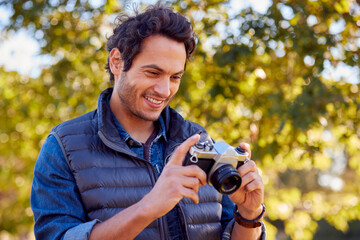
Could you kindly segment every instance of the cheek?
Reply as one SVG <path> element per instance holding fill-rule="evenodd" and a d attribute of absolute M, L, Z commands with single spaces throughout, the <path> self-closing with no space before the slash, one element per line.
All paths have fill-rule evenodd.
<path fill-rule="evenodd" d="M 172 95 L 175 95 L 177 92 L 179 88 L 180 84 L 181 83 L 172 83 L 170 86 L 170 90 Z"/>

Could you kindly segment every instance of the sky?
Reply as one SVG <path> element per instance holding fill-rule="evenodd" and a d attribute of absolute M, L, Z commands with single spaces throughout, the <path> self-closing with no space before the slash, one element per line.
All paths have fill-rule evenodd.
<path fill-rule="evenodd" d="M 40 46 L 37 40 L 24 30 L 21 30 L 10 35 L 9 39 L 4 39 L 3 33 L 0 31 L 0 66 L 4 67 L 6 71 L 16 71 L 21 74 L 36 78 L 41 74 L 42 68 L 47 67 L 54 62 L 49 56 L 40 55 Z M 344 64 L 338 64 L 336 68 L 332 67 L 330 64 L 325 64 L 325 69 L 322 75 L 327 78 L 332 78 L 336 80 L 345 79 L 349 82 L 355 84 L 360 82 L 360 72 L 358 67 L 351 67 Z M 230 2 L 232 11 L 236 12 L 242 9 L 250 6 L 256 11 L 260 13 L 265 13 L 268 8 L 271 4 L 271 0 L 231 0 Z M 5 9 L 4 7 L 0 7 L 0 26 L 6 25 L 11 14 L 11 9 Z M 345 23 L 340 22 L 331 26 L 330 30 L 335 33 L 343 30 Z M 89 0 L 89 3 L 95 7 L 103 4 L 106 0 Z M 158 2 L 154 0 L 134 0 L 131 2 L 150 4 Z M 292 10 L 284 8 L 282 14 L 291 18 Z"/>

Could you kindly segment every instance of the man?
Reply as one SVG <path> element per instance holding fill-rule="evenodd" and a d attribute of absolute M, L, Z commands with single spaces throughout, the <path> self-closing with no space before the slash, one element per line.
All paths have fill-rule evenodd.
<path fill-rule="evenodd" d="M 115 88 L 105 90 L 99 97 L 97 110 L 61 124 L 52 130 L 42 148 L 35 168 L 31 200 L 35 221 L 35 234 L 38 239 L 206 239 L 265 239 L 265 227 L 258 222 L 264 213 L 263 198 L 263 183 L 254 162 L 250 160 L 238 169 L 242 179 L 242 186 L 230 196 L 223 196 L 207 183 L 205 172 L 195 165 L 182 166 L 183 159 L 188 151 L 199 139 L 198 131 L 205 131 L 201 126 L 185 120 L 167 105 L 178 91 L 186 63 L 195 47 L 195 41 L 190 23 L 184 17 L 158 5 L 150 8 L 144 13 L 128 18 L 122 18 L 109 39 L 107 46 L 109 52 L 108 69 Z M 238 208 L 236 224 L 233 218 L 234 204 Z M 240 145 L 250 153 L 248 145 Z"/>

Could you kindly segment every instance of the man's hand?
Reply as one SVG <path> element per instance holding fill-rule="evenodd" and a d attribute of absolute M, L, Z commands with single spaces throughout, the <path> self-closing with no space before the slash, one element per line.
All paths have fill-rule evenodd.
<path fill-rule="evenodd" d="M 241 187 L 234 193 L 229 196 L 232 201 L 237 204 L 240 215 L 243 217 L 250 220 L 257 218 L 260 214 L 262 210 L 261 202 L 263 202 L 264 188 L 263 182 L 258 170 L 254 161 L 250 160 L 238 168 L 238 170 L 242 179 Z M 251 159 L 251 153 L 250 146 L 245 143 L 241 143 L 240 147 L 246 150 L 249 154 L 249 159 Z"/>
<path fill-rule="evenodd" d="M 182 166 L 183 160 L 186 154 L 189 150 L 191 146 L 198 142 L 200 135 L 196 134 L 185 141 L 175 150 L 171 158 L 164 168 L 153 189 L 144 197 L 143 202 L 148 204 L 146 209 L 154 214 L 155 218 L 158 218 L 164 215 L 168 212 L 184 197 L 190 198 L 195 203 L 199 203 L 198 191 L 199 187 L 206 185 L 206 175 L 204 171 L 196 165 Z"/>

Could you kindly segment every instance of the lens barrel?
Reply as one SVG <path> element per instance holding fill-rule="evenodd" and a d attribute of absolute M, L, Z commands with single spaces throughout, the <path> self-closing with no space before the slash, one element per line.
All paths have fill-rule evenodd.
<path fill-rule="evenodd" d="M 236 191 L 240 186 L 242 181 L 239 173 L 232 165 L 228 164 L 224 164 L 220 166 L 219 166 L 210 177 L 210 183 L 214 186 L 216 190 L 223 194 L 230 194 Z"/>

